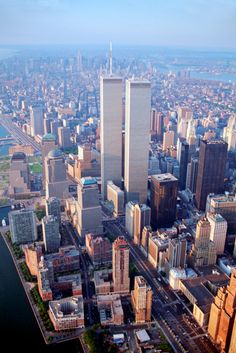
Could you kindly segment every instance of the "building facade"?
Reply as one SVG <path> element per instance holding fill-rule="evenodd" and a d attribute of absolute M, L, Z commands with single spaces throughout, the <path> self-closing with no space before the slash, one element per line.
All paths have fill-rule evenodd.
<path fill-rule="evenodd" d="M 224 190 L 224 181 L 226 164 L 227 156 L 227 145 L 224 141 L 218 140 L 201 140 L 200 144 L 199 159 L 197 179 L 196 190 L 196 205 L 199 210 L 205 211 L 206 206 L 207 196 L 211 193 L 222 193 Z"/>
<path fill-rule="evenodd" d="M 178 187 L 178 179 L 169 173 L 164 174 L 153 175 L 151 178 L 151 223 L 154 230 L 158 228 L 172 225 L 176 218 L 177 191 Z"/>
<path fill-rule="evenodd" d="M 235 318 L 236 314 L 236 270 L 234 270 L 231 276 L 229 285 L 225 287 L 220 288 L 217 293 L 211 306 L 210 316 L 209 320 L 208 331 L 209 334 L 212 338 L 219 346 L 222 351 L 228 352 L 229 348 L 232 350 L 231 338 L 232 332 L 235 337 L 235 332 L 233 332 L 234 323 Z"/>
<path fill-rule="evenodd" d="M 86 234 L 86 242 L 85 240 L 86 245 L 86 249 L 94 265 L 99 265 L 109 263 L 113 262 L 112 261 L 112 246 L 108 238 L 107 238 L 102 235 L 96 235 L 89 233 L 91 234 Z"/>
<path fill-rule="evenodd" d="M 37 135 L 39 135 L 43 136 L 44 132 L 44 117 L 43 108 L 40 106 L 31 106 L 29 110 L 30 110 L 30 118 L 31 134 L 33 137 Z"/>
<path fill-rule="evenodd" d="M 220 255 L 224 253 L 225 244 L 226 240 L 227 226 L 227 221 L 219 214 L 211 213 L 207 213 L 207 218 L 210 223 L 211 228 L 210 233 L 210 240 L 215 244 L 217 255 Z"/>
<path fill-rule="evenodd" d="M 138 81 L 130 79 L 126 81 L 126 93 L 125 140 L 125 170 L 124 181 L 126 197 L 126 202 L 133 201 L 138 201 L 141 203 L 146 203 L 147 199 L 148 162 L 149 154 L 149 121 L 151 105 L 151 89 L 149 81 Z"/>
<path fill-rule="evenodd" d="M 114 242 L 112 248 L 112 268 L 113 282 L 114 292 L 119 293 L 129 293 L 130 288 L 129 267 L 129 247 L 124 237 L 119 236 Z"/>
<path fill-rule="evenodd" d="M 48 215 L 50 216 L 46 216 L 42 219 L 42 223 L 43 239 L 44 243 L 46 252 L 50 253 L 54 253 L 58 252 L 60 245 L 59 223 L 56 217 L 52 215 Z"/>
<path fill-rule="evenodd" d="M 29 194 L 30 192 L 30 178 L 29 169 L 26 156 L 25 153 L 19 152 L 15 152 L 11 158 L 10 164 L 9 177 L 9 185 L 8 192 L 10 197 L 18 197 Z"/>
<path fill-rule="evenodd" d="M 84 237 L 88 233 L 98 234 L 102 234 L 103 232 L 102 220 L 101 207 L 99 203 L 99 195 L 97 182 L 95 178 L 87 177 L 81 179 L 78 185 L 78 194 L 77 211 L 78 219 L 77 230 L 81 237 Z"/>
<path fill-rule="evenodd" d="M 22 210 L 18 210 L 9 212 L 9 219 L 10 231 L 12 243 L 18 244 L 22 244 L 36 241 L 37 239 L 37 227 L 36 218 L 35 214 L 33 210 L 21 209 Z"/>
<path fill-rule="evenodd" d="M 49 152 L 45 160 L 45 169 L 46 191 L 46 198 L 55 197 L 60 198 L 58 199 L 63 199 L 68 197 L 68 183 L 66 173 L 66 169 L 64 157 L 62 153 L 58 148 Z"/>
<path fill-rule="evenodd" d="M 100 78 L 100 103 L 101 125 L 101 134 L 100 138 L 101 144 L 101 175 L 102 183 L 101 190 L 103 198 L 106 199 L 107 193 L 107 183 L 110 179 L 117 185 L 119 186 L 121 182 L 122 172 L 122 78 L 110 76 Z"/>
<path fill-rule="evenodd" d="M 135 322 L 138 323 L 143 323 L 149 321 L 151 321 L 152 299 L 152 292 L 151 288 L 147 283 L 143 276 L 136 276 L 134 280 L 134 289 L 131 293 L 131 300 L 133 308 L 135 315 Z"/>

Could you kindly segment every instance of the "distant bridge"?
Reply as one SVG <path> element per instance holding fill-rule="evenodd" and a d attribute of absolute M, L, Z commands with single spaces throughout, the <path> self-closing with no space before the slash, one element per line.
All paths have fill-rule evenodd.
<path fill-rule="evenodd" d="M 10 136 L 11 137 L 2 137 L 0 138 L 0 142 L 9 142 L 14 141 L 14 138 Z"/>

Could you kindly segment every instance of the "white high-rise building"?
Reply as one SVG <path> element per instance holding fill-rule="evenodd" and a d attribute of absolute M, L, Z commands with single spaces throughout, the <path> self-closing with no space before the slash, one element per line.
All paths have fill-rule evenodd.
<path fill-rule="evenodd" d="M 126 81 L 126 95 L 125 140 L 125 171 L 124 180 L 126 196 L 126 201 L 138 201 L 141 203 L 146 203 L 147 197 L 148 164 L 149 150 L 149 129 L 150 121 L 151 99 L 151 89 L 150 82 L 146 80 L 136 80 L 130 79 Z"/>
<path fill-rule="evenodd" d="M 107 181 L 112 180 L 116 185 L 120 185 L 122 174 L 122 78 L 110 76 L 100 77 L 100 102 L 101 124 L 101 182 L 102 180 L 101 190 L 103 198 L 105 199 L 107 194 Z"/>
<path fill-rule="evenodd" d="M 33 107 L 31 105 L 30 110 L 30 116 L 31 134 L 33 136 L 39 135 L 43 136 L 44 132 L 44 120 L 43 109 L 41 106 L 35 107 L 37 106 Z"/>
<path fill-rule="evenodd" d="M 165 151 L 172 146 L 174 146 L 175 142 L 174 144 L 175 136 L 175 132 L 171 130 L 167 130 L 169 131 L 164 132 L 163 137 L 163 151 Z"/>
<path fill-rule="evenodd" d="M 208 213 L 207 216 L 208 220 L 210 223 L 211 227 L 210 236 L 210 240 L 214 242 L 216 250 L 217 255 L 223 254 L 225 245 L 227 229 L 227 222 L 220 214 L 214 213 Z"/>
<path fill-rule="evenodd" d="M 236 149 L 236 115 L 232 115 L 228 120 L 228 123 L 226 127 L 224 128 L 223 133 L 223 138 L 228 144 L 228 150 L 233 151 L 235 151 Z"/>

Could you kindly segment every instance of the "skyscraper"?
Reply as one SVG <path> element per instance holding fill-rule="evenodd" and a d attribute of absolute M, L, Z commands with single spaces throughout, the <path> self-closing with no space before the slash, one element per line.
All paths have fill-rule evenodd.
<path fill-rule="evenodd" d="M 227 231 L 232 234 L 236 232 L 236 195 L 225 192 L 226 193 L 221 195 L 209 194 L 207 198 L 206 212 L 210 212 L 219 214 L 227 221 L 227 225 L 228 227 Z"/>
<path fill-rule="evenodd" d="M 121 293 L 129 293 L 130 288 L 129 267 L 129 247 L 124 237 L 120 236 L 114 242 L 112 248 L 112 272 L 113 280 L 114 292 Z"/>
<path fill-rule="evenodd" d="M 131 201 L 126 204 L 126 209 L 125 226 L 130 236 L 134 238 L 134 242 L 139 245 L 141 244 L 142 232 L 144 226 L 149 226 L 150 224 L 151 215 L 151 211 L 150 207 L 145 204 L 140 204 L 136 202 Z"/>
<path fill-rule="evenodd" d="M 218 140 L 201 140 L 200 146 L 198 170 L 196 190 L 196 200 L 197 208 L 204 211 L 206 206 L 206 202 L 208 194 L 213 193 L 222 193 L 224 190 L 224 181 L 225 171 L 227 156 L 227 145 L 224 141 Z"/>
<path fill-rule="evenodd" d="M 114 211 L 113 212 L 115 216 L 119 216 L 124 214 L 124 191 L 122 190 L 111 181 L 108 181 L 107 184 L 107 199 L 112 202 L 114 207 Z"/>
<path fill-rule="evenodd" d="M 52 215 L 48 215 L 50 216 L 45 216 L 42 220 L 43 242 L 44 240 L 45 250 L 49 253 L 59 252 L 58 251 L 60 246 L 60 242 L 59 223 L 57 219 L 57 218 Z"/>
<path fill-rule="evenodd" d="M 236 115 L 232 115 L 228 120 L 228 121 L 227 127 L 224 128 L 223 136 L 224 140 L 228 143 L 228 150 L 233 151 L 233 153 L 236 149 Z"/>
<path fill-rule="evenodd" d="M 45 174 L 45 160 L 47 156 L 50 151 L 56 149 L 57 147 L 56 143 L 56 139 L 55 135 L 48 133 L 43 136 L 42 141 L 41 151 L 42 153 L 42 179 L 44 190 L 46 185 Z"/>
<path fill-rule="evenodd" d="M 151 211 L 150 207 L 145 204 L 136 204 L 134 208 L 134 243 L 138 245 L 142 244 L 141 243 L 142 233 L 144 226 L 150 226 L 151 216 Z"/>
<path fill-rule="evenodd" d="M 52 198 L 46 199 L 46 214 L 47 216 L 51 215 L 55 217 L 59 223 L 60 226 L 61 222 L 61 212 L 60 201 L 59 199 L 55 197 L 50 197 Z"/>
<path fill-rule="evenodd" d="M 127 203 L 125 209 L 125 227 L 130 236 L 133 237 L 134 233 L 134 213 L 135 205 L 138 203 L 131 201 Z"/>
<path fill-rule="evenodd" d="M 176 218 L 177 191 L 178 185 L 178 181 L 171 173 L 153 175 L 151 178 L 151 222 L 153 229 L 172 225 Z"/>
<path fill-rule="evenodd" d="M 193 157 L 191 158 L 190 167 L 190 173 L 189 188 L 193 194 L 194 193 L 196 192 L 197 177 L 198 173 L 198 167 L 199 159 L 197 157 Z"/>
<path fill-rule="evenodd" d="M 180 238 L 174 238 L 169 240 L 168 253 L 168 259 L 170 268 L 185 268 L 186 260 L 187 243 L 186 239 Z"/>
<path fill-rule="evenodd" d="M 169 131 L 164 132 L 163 137 L 163 151 L 167 151 L 170 147 L 174 146 L 175 142 L 174 144 L 175 136 L 175 132 L 171 130 L 167 130 Z"/>
<path fill-rule="evenodd" d="M 135 315 L 135 322 L 138 323 L 143 323 L 151 320 L 152 298 L 152 293 L 153 295 L 151 288 L 147 283 L 143 276 L 136 276 L 134 282 L 134 289 L 131 293 L 131 300 L 133 308 Z"/>
<path fill-rule="evenodd" d="M 70 148 L 72 144 L 70 138 L 70 128 L 68 127 L 58 127 L 58 144 L 63 148 Z"/>
<path fill-rule="evenodd" d="M 46 191 L 46 198 L 55 197 L 62 199 L 68 197 L 68 182 L 66 178 L 66 169 L 64 157 L 60 149 L 56 149 L 49 152 L 45 160 L 45 169 Z"/>
<path fill-rule="evenodd" d="M 232 330 L 231 340 L 230 342 L 229 353 L 236 353 L 236 317 L 235 315 L 234 324 Z"/>
<path fill-rule="evenodd" d="M 152 228 L 149 226 L 145 226 L 142 231 L 141 244 L 142 245 L 141 250 L 143 250 L 143 251 L 147 257 L 148 253 L 148 248 L 149 238 L 152 234 Z"/>
<path fill-rule="evenodd" d="M 179 162 L 180 167 L 179 178 L 179 188 L 180 190 L 184 190 L 186 187 L 186 178 L 188 162 L 189 144 L 185 141 L 187 140 L 178 139 L 177 146 L 177 159 Z"/>
<path fill-rule="evenodd" d="M 124 180 L 126 196 L 126 201 L 138 201 L 141 203 L 146 203 L 147 197 L 148 162 L 149 150 L 149 125 L 151 94 L 150 82 L 145 80 L 143 81 L 139 81 L 130 79 L 126 81 L 126 98 L 125 137 L 125 175 Z"/>
<path fill-rule="evenodd" d="M 31 106 L 30 109 L 30 118 L 31 134 L 32 136 L 41 135 L 41 137 L 44 133 L 44 121 L 43 108 L 40 106 Z"/>
<path fill-rule="evenodd" d="M 8 187 L 9 196 L 12 197 L 30 193 L 30 177 L 28 165 L 27 160 L 25 153 L 21 152 L 15 152 L 12 157 L 10 162 L 9 177 L 9 189 Z"/>
<path fill-rule="evenodd" d="M 78 223 L 77 230 L 81 237 L 83 237 L 88 233 L 98 234 L 102 234 L 103 232 L 102 220 L 101 207 L 99 203 L 99 195 L 97 182 L 95 178 L 89 177 L 85 177 L 80 180 L 78 187 L 78 198 L 77 207 Z"/>
<path fill-rule="evenodd" d="M 200 266 L 204 266 L 215 265 L 217 256 L 216 255 L 216 250 L 214 242 L 210 241 L 210 235 L 211 227 L 210 222 L 206 219 L 208 218 L 202 218 L 197 224 L 196 231 L 195 242 L 192 247 L 191 253 L 192 261 L 193 265 L 197 267 Z"/>
<path fill-rule="evenodd" d="M 150 126 L 150 130 L 151 136 L 159 140 L 160 142 L 163 138 L 163 130 L 164 126 L 163 121 L 163 115 L 160 111 L 159 113 L 155 108 L 152 108 L 151 111 Z"/>
<path fill-rule="evenodd" d="M 21 244 L 27 243 L 29 242 L 33 242 L 37 240 L 37 227 L 36 218 L 35 214 L 33 210 L 21 209 L 22 210 L 17 210 L 9 212 L 9 219 L 10 231 L 12 243 Z"/>
<path fill-rule="evenodd" d="M 57 120 L 53 120 L 50 122 L 50 126 L 51 132 L 56 138 L 56 142 L 58 142 L 58 133 L 59 121 Z"/>
<path fill-rule="evenodd" d="M 235 268 L 231 275 L 230 282 L 227 287 L 223 287 L 219 289 L 213 303 L 212 302 L 209 320 L 208 331 L 209 334 L 212 338 L 219 346 L 221 351 L 235 353 L 236 344 L 235 340 L 233 346 L 231 336 L 235 337 L 235 333 L 233 329 L 235 330 L 235 326 L 234 323 L 236 315 L 236 271 Z"/>
<path fill-rule="evenodd" d="M 210 223 L 211 228 L 210 233 L 210 240 L 214 242 L 216 249 L 217 255 L 223 254 L 224 252 L 226 238 L 227 228 L 227 221 L 219 214 L 211 213 L 207 213 L 207 218 Z"/>
<path fill-rule="evenodd" d="M 103 198 L 106 199 L 107 191 L 107 181 L 110 180 L 119 186 L 121 182 L 122 172 L 122 79 L 118 77 L 109 76 L 100 78 L 100 103 L 101 125 L 101 175 L 102 183 L 101 190 Z"/>
<path fill-rule="evenodd" d="M 52 122 L 51 118 L 45 118 L 44 121 L 44 134 L 48 134 L 51 133 L 51 120 Z"/>
<path fill-rule="evenodd" d="M 186 138 L 187 136 L 188 127 L 193 116 L 193 112 L 189 109 L 184 107 L 178 109 L 178 129 L 177 127 L 178 136 L 181 138 Z"/>

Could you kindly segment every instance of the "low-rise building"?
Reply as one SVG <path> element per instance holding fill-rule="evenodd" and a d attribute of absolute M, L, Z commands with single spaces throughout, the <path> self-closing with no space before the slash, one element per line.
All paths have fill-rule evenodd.
<path fill-rule="evenodd" d="M 179 290 L 179 284 L 180 280 L 183 280 L 187 278 L 187 275 L 185 269 L 181 268 L 171 268 L 169 272 L 169 283 L 172 289 L 175 290 Z"/>
<path fill-rule="evenodd" d="M 58 300 L 49 302 L 49 315 L 52 322 L 56 331 L 66 330 L 80 328 L 84 327 L 84 313 L 83 296 L 74 296 Z"/>
<path fill-rule="evenodd" d="M 186 296 L 193 306 L 193 314 L 196 320 L 201 327 L 206 327 L 208 323 L 211 306 L 214 299 L 214 294 L 217 290 L 219 288 L 229 283 L 229 277 L 224 274 L 218 272 L 214 272 L 214 273 L 202 275 L 202 276 L 195 278 L 180 280 L 179 288 L 185 296 Z"/>
<path fill-rule="evenodd" d="M 59 252 L 58 253 L 50 254 L 45 255 L 44 258 L 47 262 L 51 262 L 55 273 L 59 273 L 64 272 L 75 270 L 79 270 L 80 266 L 80 254 L 78 250 L 77 250 L 75 246 L 70 245 L 70 246 L 63 247 L 59 248 Z"/>
<path fill-rule="evenodd" d="M 26 264 L 32 276 L 37 276 L 38 272 L 38 265 L 43 254 L 43 245 L 42 241 L 40 244 L 39 242 L 37 243 L 24 245 L 22 248 L 24 253 L 25 257 Z"/>
<path fill-rule="evenodd" d="M 97 295 L 102 294 L 109 294 L 112 290 L 112 270 L 110 270 L 104 269 L 106 270 L 95 271 L 94 274 L 94 278 L 95 290 Z"/>
<path fill-rule="evenodd" d="M 111 263 L 112 261 L 112 246 L 108 238 L 107 238 L 103 235 L 95 235 L 90 233 L 86 235 L 86 249 L 94 265 L 98 265 Z"/>
<path fill-rule="evenodd" d="M 122 325 L 124 322 L 124 314 L 119 294 L 109 294 L 107 295 L 101 295 L 97 296 L 97 300 L 98 312 L 99 312 L 101 325 Z"/>

